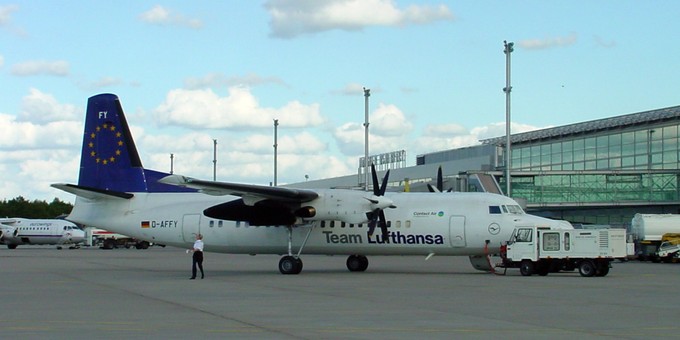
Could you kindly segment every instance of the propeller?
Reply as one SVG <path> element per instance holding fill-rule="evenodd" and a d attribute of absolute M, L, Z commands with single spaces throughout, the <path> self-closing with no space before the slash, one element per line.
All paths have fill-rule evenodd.
<path fill-rule="evenodd" d="M 436 187 L 433 187 L 432 185 L 428 183 L 427 186 L 429 191 L 432 192 L 440 193 L 444 191 L 443 186 L 443 179 L 442 168 L 443 167 L 439 166 L 437 176 L 436 183 Z M 446 192 L 451 192 L 453 188 L 449 188 Z"/>
<path fill-rule="evenodd" d="M 387 222 L 383 210 L 386 208 L 396 208 L 391 200 L 384 197 L 384 194 L 386 190 L 389 174 L 389 169 L 386 173 L 380 186 L 379 184 L 375 167 L 372 163 L 371 168 L 373 184 L 373 196 L 369 198 L 365 198 L 372 203 L 373 210 L 367 213 L 366 214 L 369 220 L 368 225 L 368 237 L 372 236 L 376 226 L 380 228 L 382 233 L 383 239 L 387 239 L 389 232 L 387 229 Z"/>

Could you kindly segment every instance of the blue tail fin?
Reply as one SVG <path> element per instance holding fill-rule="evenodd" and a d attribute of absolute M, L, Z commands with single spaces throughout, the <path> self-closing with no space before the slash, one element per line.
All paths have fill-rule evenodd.
<path fill-rule="evenodd" d="M 186 189 L 159 183 L 156 181 L 170 174 L 144 169 L 122 109 L 119 98 L 113 94 L 100 94 L 89 98 L 87 107 L 78 186 L 116 192 L 166 192 L 191 191 Z"/>

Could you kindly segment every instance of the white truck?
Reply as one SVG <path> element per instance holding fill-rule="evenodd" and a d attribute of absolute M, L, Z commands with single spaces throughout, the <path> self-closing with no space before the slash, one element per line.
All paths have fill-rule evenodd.
<path fill-rule="evenodd" d="M 622 229 L 554 229 L 542 227 L 517 227 L 514 231 L 506 245 L 501 246 L 501 256 L 502 262 L 496 266 L 503 268 L 519 268 L 522 276 L 529 276 L 536 274 L 544 276 L 551 272 L 557 272 L 563 270 L 572 271 L 578 267 L 580 275 L 586 277 L 607 275 L 610 268 L 610 262 L 616 259 L 623 259 L 627 257 L 626 231 Z"/>
<path fill-rule="evenodd" d="M 91 246 L 98 246 L 102 249 L 127 248 L 135 247 L 137 249 L 147 249 L 151 244 L 146 241 L 140 240 L 124 235 L 93 227 L 88 227 L 85 229 L 86 235 L 86 245 Z"/>
<path fill-rule="evenodd" d="M 639 260 L 643 261 L 650 260 L 654 262 L 658 262 L 662 260 L 668 260 L 668 253 L 659 254 L 660 247 L 663 242 L 671 240 L 675 234 L 680 234 L 680 215 L 676 214 L 636 214 L 633 218 L 631 224 L 631 229 L 634 236 L 636 247 L 636 253 Z"/>

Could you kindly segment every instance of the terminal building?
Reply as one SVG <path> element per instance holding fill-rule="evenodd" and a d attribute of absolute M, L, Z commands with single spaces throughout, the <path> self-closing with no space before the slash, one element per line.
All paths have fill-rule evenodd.
<path fill-rule="evenodd" d="M 523 203 L 528 213 L 585 224 L 629 225 L 635 213 L 680 213 L 680 106 L 676 106 L 511 135 L 510 196 Z M 505 158 L 506 136 L 481 140 L 481 145 L 418 155 L 415 166 L 390 169 L 390 190 L 427 191 L 426 184 L 436 181 L 438 167 L 442 168 L 445 190 L 464 191 L 484 191 L 506 194 Z M 358 174 L 354 175 L 295 184 L 301 187 L 361 187 L 365 185 L 365 176 L 361 166 Z"/>

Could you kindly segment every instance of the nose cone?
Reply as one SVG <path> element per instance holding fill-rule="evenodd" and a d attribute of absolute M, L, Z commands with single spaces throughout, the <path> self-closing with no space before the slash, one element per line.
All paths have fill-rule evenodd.
<path fill-rule="evenodd" d="M 75 243 L 79 243 L 84 242 L 85 238 L 85 232 L 81 230 L 73 230 L 72 233 L 70 240 L 71 242 Z"/>

